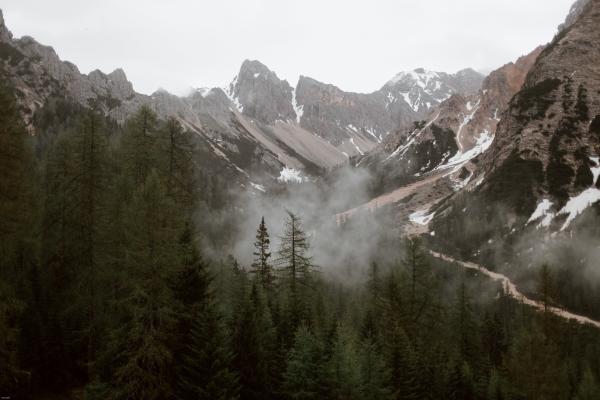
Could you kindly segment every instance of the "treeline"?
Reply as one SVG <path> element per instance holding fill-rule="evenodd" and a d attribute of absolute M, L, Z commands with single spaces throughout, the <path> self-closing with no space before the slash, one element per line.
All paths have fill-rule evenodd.
<path fill-rule="evenodd" d="M 225 243 L 235 230 L 235 221 L 222 215 L 235 215 L 225 184 L 206 174 L 195 139 L 173 119 L 161 122 L 151 110 L 142 107 L 122 128 L 91 111 L 55 102 L 36 115 L 37 135 L 33 139 L 23 127 L 11 91 L 0 90 L 0 306 L 0 395 L 21 398 L 170 399 L 597 399 L 600 367 L 600 336 L 597 329 L 564 321 L 547 313 L 538 313 L 510 299 L 502 289 L 475 275 L 464 275 L 460 268 L 429 258 L 415 239 L 398 246 L 398 262 L 369 265 L 368 279 L 362 284 L 346 285 L 324 277 L 325 266 L 316 266 L 310 252 L 310 240 L 298 215 L 290 212 L 285 221 L 258 220 L 252 265 L 243 266 L 227 255 Z M 267 222 L 285 224 L 278 247 L 272 248 Z M 539 295 L 547 294 L 553 279 L 547 272 L 539 278 Z M 214 254 L 200 254 L 201 243 L 213 245 Z"/>
<path fill-rule="evenodd" d="M 138 390 L 145 390 L 156 398 L 169 398 L 175 374 L 172 363 L 178 363 L 186 350 L 178 346 L 185 341 L 177 332 L 190 311 L 186 290 L 203 290 L 184 286 L 204 277 L 205 271 L 197 250 L 200 241 L 217 245 L 228 237 L 228 187 L 219 176 L 206 172 L 199 163 L 203 158 L 194 135 L 185 131 L 175 118 L 160 122 L 150 109 L 143 107 L 122 127 L 92 111 L 60 100 L 53 100 L 35 115 L 35 136 L 29 135 L 23 124 L 11 89 L 3 86 L 0 90 L 0 306 L 0 394 L 25 398 L 41 392 L 86 386 L 87 398 L 103 398 L 106 387 L 118 398 L 140 398 Z M 212 223 L 213 216 L 219 221 L 219 227 Z"/>

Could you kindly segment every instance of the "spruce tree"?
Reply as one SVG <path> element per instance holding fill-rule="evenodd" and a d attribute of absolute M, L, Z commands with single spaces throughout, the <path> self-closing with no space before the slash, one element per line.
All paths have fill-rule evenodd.
<path fill-rule="evenodd" d="M 256 240 L 254 244 L 255 249 L 254 253 L 255 258 L 252 264 L 251 272 L 255 274 L 265 289 L 269 289 L 273 287 L 275 278 L 272 266 L 270 265 L 269 260 L 271 254 L 269 250 L 270 244 L 269 236 L 265 222 L 264 217 L 262 217 L 256 235 Z"/>
<path fill-rule="evenodd" d="M 177 270 L 178 258 L 177 232 L 181 229 L 180 222 L 173 210 L 174 206 L 169 200 L 157 172 L 153 171 L 135 193 L 128 214 L 129 241 L 125 255 L 128 266 L 127 280 L 124 284 L 122 297 L 118 299 L 119 307 L 122 319 L 112 333 L 112 346 L 115 357 L 112 383 L 119 398 L 158 399 L 168 397 L 173 393 L 173 384 L 171 378 L 174 362 L 170 340 L 172 333 L 176 326 L 177 304 L 169 284 Z"/>
<path fill-rule="evenodd" d="M 127 121 L 125 129 L 121 139 L 120 151 L 121 155 L 121 160 L 120 164 L 123 174 L 129 178 L 134 188 L 144 184 L 153 167 L 157 170 L 156 157 L 156 150 L 155 146 L 158 126 L 157 116 L 148 106 L 144 105 Z"/>
<path fill-rule="evenodd" d="M 165 181 L 167 194 L 177 200 L 178 203 L 187 208 L 191 209 L 196 206 L 199 195 L 198 190 L 199 186 L 196 171 L 196 167 L 194 159 L 196 152 L 192 134 L 184 130 L 180 122 L 174 117 L 169 117 L 161 126 L 157 134 L 157 138 L 161 173 L 165 175 Z"/>
<path fill-rule="evenodd" d="M 278 384 L 279 377 L 276 368 L 278 364 L 278 348 L 276 332 L 272 322 L 271 315 L 261 286 L 253 282 L 249 293 L 244 293 L 240 312 L 235 314 L 233 338 L 235 356 L 233 363 L 240 376 L 241 394 L 241 399 L 268 399 L 273 397 Z"/>
<path fill-rule="evenodd" d="M 346 399 L 350 400 L 363 398 L 362 389 L 362 385 L 361 368 L 359 354 L 357 348 L 357 339 L 349 329 L 342 326 L 338 326 L 334 343 L 331 356 L 326 365 L 327 376 L 332 398 L 339 399 Z"/>
<path fill-rule="evenodd" d="M 588 365 L 584 370 L 583 375 L 579 384 L 577 388 L 576 393 L 575 400 L 589 400 L 596 399 L 600 391 L 600 386 L 597 380 Z"/>
<path fill-rule="evenodd" d="M 367 400 L 385 400 L 394 398 L 393 388 L 391 384 L 392 379 L 391 371 L 387 365 L 384 358 L 381 353 L 378 346 L 371 337 L 365 339 L 361 345 L 359 356 L 360 356 L 361 384 L 360 393 L 360 398 Z"/>
<path fill-rule="evenodd" d="M 233 357 L 229 341 L 225 334 L 225 327 L 215 305 L 207 304 L 198 314 L 192 323 L 191 338 L 186 354 L 183 358 L 178 377 L 178 393 L 177 398 L 183 400 L 233 400 L 239 398 L 239 390 L 238 377 L 230 368 Z"/>
<path fill-rule="evenodd" d="M 323 366 L 322 354 L 323 350 L 322 345 L 306 326 L 301 326 L 295 334 L 294 343 L 287 358 L 286 368 L 284 374 L 284 379 L 283 386 L 284 392 L 288 398 L 296 400 L 311 400 L 319 397 L 323 390 Z"/>

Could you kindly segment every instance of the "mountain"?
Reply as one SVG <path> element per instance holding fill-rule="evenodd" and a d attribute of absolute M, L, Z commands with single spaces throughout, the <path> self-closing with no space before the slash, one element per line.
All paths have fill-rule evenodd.
<path fill-rule="evenodd" d="M 84 107 L 92 107 L 121 123 L 142 105 L 148 105 L 162 118 L 176 115 L 185 127 L 197 133 L 212 152 L 245 178 L 251 177 L 258 181 L 270 181 L 287 168 L 299 171 L 306 175 L 317 175 L 347 161 L 349 157 L 361 155 L 371 150 L 391 132 L 424 116 L 441 101 L 455 93 L 466 94 L 476 90 L 484 77 L 471 70 L 462 70 L 457 75 L 420 70 L 398 75 L 379 90 L 370 94 L 350 93 L 307 77 L 301 77 L 295 88 L 258 61 L 245 60 L 233 81 L 225 88 L 204 88 L 195 90 L 186 96 L 175 96 L 161 89 L 149 96 L 134 91 L 123 70 L 119 69 L 107 74 L 97 70 L 83 75 L 73 63 L 61 60 L 52 47 L 41 45 L 31 37 L 13 38 L 0 13 L 0 56 L 4 61 L 4 74 L 17 89 L 24 119 L 31 130 L 34 113 L 52 97 L 67 98 Z"/>
<path fill-rule="evenodd" d="M 466 69 L 459 71 L 455 74 L 449 74 L 441 72 L 426 71 L 422 68 L 418 68 L 413 71 L 408 72 L 401 72 L 388 81 L 381 90 L 390 101 L 390 104 L 396 103 L 400 97 L 417 113 L 426 113 L 454 94 L 470 95 L 476 93 L 481 86 L 483 77 L 481 74 L 471 69 Z"/>
<path fill-rule="evenodd" d="M 540 54 L 529 72 L 521 89 L 511 100 L 497 127 L 495 138 L 488 150 L 479 157 L 473 176 L 463 192 L 437 209 L 430 228 L 441 234 L 441 241 L 468 255 L 475 250 L 490 257 L 499 251 L 495 243 L 503 243 L 503 254 L 524 254 L 517 246 L 528 242 L 530 247 L 544 246 L 549 251 L 548 237 L 554 242 L 585 243 L 598 237 L 597 224 L 600 195 L 600 103 L 597 95 L 600 91 L 600 1 L 596 0 L 588 2 L 577 20 L 561 32 Z M 460 241 L 444 235 L 457 229 L 465 233 Z M 581 262 L 587 260 L 583 244 L 577 259 Z M 479 225 L 474 221 L 487 221 Z"/>
<path fill-rule="evenodd" d="M 579 17 L 583 12 L 585 8 L 589 1 L 590 0 L 577 0 L 571 7 L 569 13 L 566 18 L 564 22 L 557 28 L 559 33 L 571 26 Z"/>
<path fill-rule="evenodd" d="M 453 94 L 432 110 L 426 119 L 414 123 L 411 127 L 393 132 L 375 149 L 365 156 L 356 158 L 354 162 L 358 167 L 367 168 L 376 177 L 372 192 L 374 196 L 389 192 L 403 185 L 430 179 L 432 175 L 437 177 L 434 185 L 430 185 L 430 190 L 421 191 L 424 197 L 429 200 L 425 203 L 417 201 L 415 206 L 432 205 L 466 185 L 471 178 L 475 165 L 472 161 L 489 147 L 494 137 L 497 123 L 507 108 L 511 98 L 520 88 L 528 72 L 543 48 L 539 47 L 527 55 L 492 72 L 483 82 L 480 89 L 470 95 Z M 414 206 L 405 204 L 409 210 Z M 416 201 L 421 196 L 414 196 Z"/>

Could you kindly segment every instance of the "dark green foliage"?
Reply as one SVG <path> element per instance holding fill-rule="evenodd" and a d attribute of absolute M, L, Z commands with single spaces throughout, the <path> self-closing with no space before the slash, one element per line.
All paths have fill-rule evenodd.
<path fill-rule="evenodd" d="M 181 372 L 178 376 L 179 383 L 178 399 L 187 400 L 233 400 L 239 397 L 238 377 L 230 368 L 233 357 L 228 340 L 224 334 L 224 326 L 215 305 L 209 303 L 196 315 L 191 327 L 191 340 L 179 368 Z"/>
<path fill-rule="evenodd" d="M 294 344 L 289 353 L 287 360 L 287 366 L 284 375 L 283 389 L 289 399 L 306 400 L 317 398 L 323 391 L 324 368 L 323 351 L 322 343 L 314 336 L 306 326 L 301 326 L 296 333 L 294 340 Z"/>
<path fill-rule="evenodd" d="M 236 209 L 221 175 L 212 173 L 210 152 L 174 119 L 161 122 L 149 108 L 143 108 L 122 127 L 96 113 L 64 101 L 51 100 L 35 117 L 36 138 L 28 137 L 9 89 L 0 89 L 0 243 L 0 394 L 20 398 L 158 399 L 453 399 L 587 399 L 597 397 L 600 368 L 600 336 L 595 328 L 564 321 L 547 312 L 540 313 L 516 302 L 484 277 L 430 257 L 420 241 L 413 238 L 401 243 L 391 237 L 381 246 L 395 258 L 372 264 L 366 282 L 343 283 L 318 275 L 309 253 L 308 238 L 299 216 L 289 213 L 286 223 L 278 258 L 281 273 L 274 282 L 270 267 L 270 240 L 263 220 L 257 232 L 254 265 L 258 279 L 251 279 L 246 267 L 225 254 L 234 246 Z M 525 198 L 521 211 L 527 217 L 535 205 L 527 192 L 543 173 L 541 165 L 514 157 L 472 199 L 456 196 L 448 213 L 451 222 L 446 228 L 435 225 L 436 235 L 453 239 L 459 231 L 464 239 L 480 245 L 507 233 L 498 219 L 485 213 L 501 214 L 498 210 L 470 211 L 501 191 L 510 203 Z M 559 302 L 594 316 L 599 313 L 598 285 L 587 281 L 573 250 L 565 247 L 539 277 L 536 295 L 547 304 Z M 589 181 L 587 155 L 579 151 L 577 180 L 583 185 Z M 467 207 L 475 223 L 463 225 L 453 219 Z M 432 128 L 439 141 L 450 134 Z M 471 255 L 467 248 L 457 241 L 456 250 Z M 592 218 L 585 229 L 598 233 Z M 199 252 L 207 244 L 213 252 Z"/>
<path fill-rule="evenodd" d="M 271 256 L 269 235 L 265 224 L 264 217 L 262 217 L 261 222 L 257 230 L 256 236 L 256 240 L 254 244 L 255 250 L 253 254 L 255 258 L 251 272 L 256 274 L 257 279 L 260 281 L 264 288 L 271 288 L 274 284 L 275 279 L 273 267 L 269 264 L 269 259 Z"/>

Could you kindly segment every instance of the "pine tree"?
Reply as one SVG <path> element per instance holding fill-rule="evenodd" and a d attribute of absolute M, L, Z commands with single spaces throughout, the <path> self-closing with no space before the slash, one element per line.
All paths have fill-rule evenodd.
<path fill-rule="evenodd" d="M 157 139 L 159 146 L 161 165 L 161 171 L 165 176 L 165 182 L 167 189 L 167 195 L 172 197 L 177 200 L 179 204 L 191 209 L 197 204 L 198 196 L 198 184 L 196 174 L 196 169 L 194 160 L 195 150 L 192 134 L 184 130 L 179 121 L 173 117 L 169 117 L 158 132 Z"/>
<path fill-rule="evenodd" d="M 477 332 L 473 314 L 471 302 L 464 280 L 460 284 L 455 305 L 453 312 L 453 321 L 452 321 L 456 351 L 458 356 L 461 361 L 472 362 L 476 353 L 475 342 L 474 338 Z"/>
<path fill-rule="evenodd" d="M 31 228 L 30 220 L 35 203 L 31 197 L 31 184 L 34 176 L 30 173 L 35 170 L 32 151 L 29 138 L 26 130 L 20 117 L 13 91 L 5 85 L 4 80 L 0 85 L 0 138 L 0 254 L 4 262 L 8 261 L 6 257 L 13 257 L 7 247 L 15 245 L 23 236 L 27 229 Z M 0 273 L 7 272 L 0 268 Z"/>
<path fill-rule="evenodd" d="M 541 299 L 543 307 L 543 325 L 544 333 L 547 338 L 550 333 L 550 314 L 549 310 L 551 306 L 552 296 L 554 291 L 553 288 L 553 280 L 551 272 L 549 267 L 547 264 L 543 264 L 540 269 L 538 284 L 538 293 Z"/>
<path fill-rule="evenodd" d="M 503 392 L 502 384 L 502 380 L 500 375 L 494 368 L 491 373 L 487 389 L 487 400 L 502 400 L 505 398 Z"/>
<path fill-rule="evenodd" d="M 311 400 L 319 397 L 323 390 L 323 365 L 322 354 L 323 350 L 322 345 L 306 326 L 301 326 L 296 333 L 293 346 L 290 351 L 287 360 L 284 378 L 283 388 L 287 398 L 298 400 Z"/>
<path fill-rule="evenodd" d="M 270 242 L 269 235 L 265 223 L 264 216 L 262 218 L 256 234 L 256 240 L 254 244 L 255 249 L 254 253 L 255 259 L 252 265 L 251 272 L 255 274 L 265 289 L 269 289 L 272 288 L 275 279 L 273 269 L 269 262 L 271 255 L 270 250 L 269 252 Z"/>
<path fill-rule="evenodd" d="M 24 375 L 20 368 L 18 360 L 18 338 L 19 332 L 16 320 L 21 307 L 17 299 L 8 294 L 8 287 L 4 282 L 0 280 L 0 377 L 0 393 L 10 393 L 14 391 L 19 382 L 21 375 Z"/>
<path fill-rule="evenodd" d="M 76 203 L 72 212 L 76 217 L 77 258 L 79 264 L 77 274 L 77 286 L 85 288 L 85 300 L 80 307 L 87 320 L 85 324 L 88 380 L 92 381 L 95 377 L 94 365 L 96 357 L 97 337 L 100 333 L 98 320 L 102 317 L 103 307 L 101 296 L 102 279 L 106 272 L 104 262 L 104 255 L 108 249 L 104 245 L 104 239 L 106 219 L 106 208 L 105 197 L 109 190 L 107 146 L 106 135 L 102 126 L 102 120 L 91 110 L 83 119 L 79 131 L 75 133 L 74 142 L 74 166 L 78 176 L 73 182 L 73 193 Z"/>
<path fill-rule="evenodd" d="M 378 345 L 374 342 L 372 338 L 366 338 L 361 345 L 360 354 L 361 381 L 360 398 L 366 400 L 384 400 L 394 398 L 393 393 L 393 388 L 391 384 L 391 372 L 379 350 Z"/>
<path fill-rule="evenodd" d="M 337 327 L 335 340 L 333 344 L 332 354 L 326 366 L 328 381 L 330 387 L 332 398 L 339 399 L 362 399 L 362 393 L 361 366 L 357 346 L 357 339 L 348 328 L 341 326 Z"/>
<path fill-rule="evenodd" d="M 312 259 L 308 254 L 309 245 L 308 238 L 302 227 L 302 221 L 300 217 L 288 210 L 288 218 L 286 221 L 277 260 L 288 279 L 292 292 L 296 293 L 297 287 L 297 283 L 306 284 L 310 279 L 310 274 L 315 269 L 312 263 Z"/>
<path fill-rule="evenodd" d="M 585 369 L 581 381 L 578 386 L 576 392 L 575 400 L 589 400 L 596 399 L 600 391 L 600 386 L 597 380 L 588 365 Z"/>
<path fill-rule="evenodd" d="M 225 328 L 214 304 L 206 305 L 193 322 L 191 333 L 191 340 L 182 363 L 181 372 L 178 376 L 179 380 L 178 399 L 185 400 L 231 400 L 239 398 L 238 377 L 230 368 L 233 357 L 229 342 L 224 333 Z"/>
<path fill-rule="evenodd" d="M 116 390 L 117 398 L 159 399 L 169 397 L 173 391 L 171 376 L 173 368 L 173 353 L 170 345 L 170 338 L 176 325 L 177 305 L 169 285 L 178 265 L 178 253 L 177 234 L 182 228 L 162 185 L 158 175 L 154 170 L 148 177 L 145 183 L 136 190 L 128 215 L 129 241 L 125 255 L 129 270 L 122 297 L 118 300 L 123 320 L 115 328 L 112 334 L 112 347 L 116 358 L 114 366 L 112 383 Z"/>
<path fill-rule="evenodd" d="M 253 283 L 248 294 L 244 293 L 240 312 L 235 317 L 233 339 L 235 356 L 234 365 L 240 376 L 241 392 L 241 399 L 268 399 L 273 397 L 278 384 L 278 379 L 276 366 L 278 365 L 278 349 L 276 332 L 272 322 L 270 311 L 260 285 Z"/>
<path fill-rule="evenodd" d="M 156 151 L 155 146 L 157 131 L 157 116 L 149 107 L 144 105 L 139 110 L 135 115 L 127 121 L 126 127 L 121 139 L 121 144 L 120 148 L 121 156 L 121 167 L 125 175 L 130 178 L 134 188 L 138 187 L 146 182 L 146 178 L 150 173 L 153 167 L 156 168 Z"/>
<path fill-rule="evenodd" d="M 406 300 L 407 304 L 406 317 L 406 331 L 411 335 L 415 334 L 417 329 L 422 326 L 430 328 L 427 324 L 427 318 L 431 317 L 431 313 L 435 311 L 432 296 L 432 287 L 430 273 L 423 251 L 421 242 L 419 238 L 407 238 L 404 243 L 405 255 L 404 259 L 402 263 L 408 276 L 408 283 L 406 292 L 408 293 Z"/>
<path fill-rule="evenodd" d="M 17 323 L 24 307 L 19 298 L 18 287 L 22 287 L 26 280 L 30 265 L 34 263 L 36 251 L 32 233 L 35 229 L 36 208 L 34 187 L 36 183 L 34 174 L 36 167 L 30 144 L 30 139 L 20 117 L 14 91 L 6 85 L 4 77 L 0 74 L 0 224 L 0 392 L 10 394 L 25 373 L 21 369 L 18 357 L 19 327 Z"/>
<path fill-rule="evenodd" d="M 384 353 L 387 357 L 387 363 L 391 371 L 394 387 L 394 391 L 399 399 L 411 399 L 415 398 L 418 391 L 418 387 L 416 363 L 416 355 L 413 346 L 405 332 L 400 326 L 396 326 L 391 333 L 386 339 Z"/>

